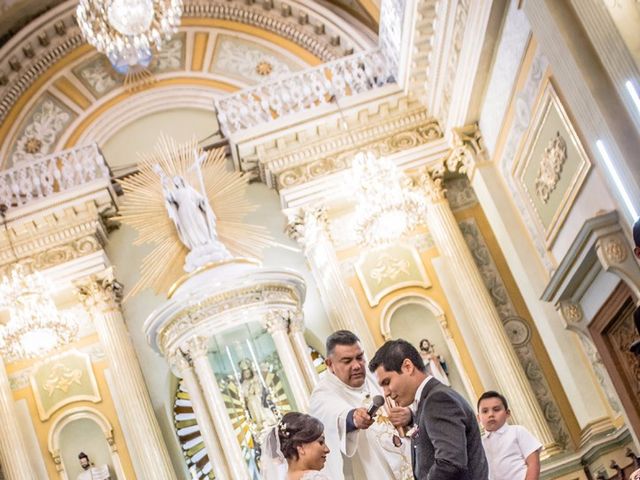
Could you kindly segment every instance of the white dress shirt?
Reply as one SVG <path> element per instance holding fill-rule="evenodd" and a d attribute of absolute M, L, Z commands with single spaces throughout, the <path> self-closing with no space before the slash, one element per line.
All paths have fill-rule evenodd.
<path fill-rule="evenodd" d="M 434 376 L 428 375 L 421 383 L 415 393 L 414 401 L 410 407 L 413 414 L 415 420 L 416 418 L 417 410 L 420 399 L 423 391 L 426 385 Z"/>
<path fill-rule="evenodd" d="M 505 423 L 501 428 L 493 432 L 485 432 L 481 438 L 489 466 L 489 480 L 525 480 L 527 469 L 525 461 L 530 454 L 542 448 L 542 444 L 530 433 L 523 427 L 519 425 L 510 425 Z"/>

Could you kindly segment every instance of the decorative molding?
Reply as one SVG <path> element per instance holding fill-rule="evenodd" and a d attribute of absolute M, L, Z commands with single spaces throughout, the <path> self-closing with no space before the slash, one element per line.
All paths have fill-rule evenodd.
<path fill-rule="evenodd" d="M 83 280 L 80 280 L 76 282 L 78 296 L 80 301 L 92 317 L 96 312 L 105 313 L 113 311 L 120 311 L 120 306 L 123 295 L 123 285 L 115 279 L 113 272 L 113 268 L 109 268 L 101 275 L 95 275 Z"/>
<path fill-rule="evenodd" d="M 253 2 L 216 0 L 205 3 L 185 1 L 183 19 L 219 19 L 257 27 L 293 42 L 324 62 L 332 60 L 373 45 L 371 37 L 352 30 L 346 30 L 339 16 L 325 8 L 317 5 L 312 9 L 296 5 L 290 5 L 278 0 L 269 3 L 270 9 Z M 28 25 L 5 44 L 0 50 L 0 122 L 4 119 L 15 103 L 33 83 L 58 61 L 77 48 L 85 44 L 74 18 L 77 1 L 68 0 Z"/>
<path fill-rule="evenodd" d="M 445 194 L 446 190 L 442 187 L 442 178 L 437 177 L 435 179 L 431 173 L 426 167 L 420 170 L 417 176 L 417 182 L 424 193 L 429 203 L 433 204 L 447 200 L 446 199 Z"/>
<path fill-rule="evenodd" d="M 531 385 L 534 393 L 556 442 L 564 449 L 570 445 L 570 435 L 566 424 L 546 378 L 531 342 L 531 330 L 529 325 L 523 318 L 519 316 L 490 251 L 474 219 L 469 219 L 458 223 L 482 278 L 503 323 L 506 332 Z"/>
<path fill-rule="evenodd" d="M 420 146 L 443 137 L 439 124 L 433 120 L 422 106 L 406 99 L 391 98 L 376 106 L 374 111 L 361 111 L 352 118 L 348 113 L 344 113 L 344 122 L 340 116 L 324 117 L 321 122 L 308 124 L 305 129 L 276 141 L 270 140 L 262 144 L 253 145 L 248 143 L 239 146 L 240 158 L 238 167 L 245 171 L 253 171 L 270 187 L 280 189 L 295 186 L 340 171 L 350 168 L 352 158 L 360 150 L 370 150 L 381 156 L 388 155 Z M 345 121 L 348 125 L 348 132 L 343 125 Z"/>
<path fill-rule="evenodd" d="M 446 197 L 453 212 L 466 209 L 478 204 L 478 200 L 474 190 L 467 177 L 460 177 L 458 178 L 446 179 L 444 184 L 446 192 Z"/>
<path fill-rule="evenodd" d="M 535 181 L 535 189 L 536 193 L 543 203 L 547 203 L 551 194 L 555 189 L 559 181 L 563 166 L 567 159 L 567 147 L 566 142 L 559 132 L 556 132 L 556 136 L 550 140 L 544 152 L 543 158 L 541 159 L 537 175 Z"/>

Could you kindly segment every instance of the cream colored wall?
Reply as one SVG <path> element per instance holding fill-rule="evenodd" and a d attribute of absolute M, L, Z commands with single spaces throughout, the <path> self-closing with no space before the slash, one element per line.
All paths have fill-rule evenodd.
<path fill-rule="evenodd" d="M 200 141 L 208 137 L 217 130 L 217 123 L 213 109 L 209 110 L 185 109 L 172 109 L 151 114 L 129 124 L 124 125 L 106 142 L 100 146 L 107 163 L 112 167 L 126 165 L 138 162 L 138 154 L 152 153 L 158 140 L 162 134 L 169 135 L 178 142 L 190 141 L 194 137 Z"/>

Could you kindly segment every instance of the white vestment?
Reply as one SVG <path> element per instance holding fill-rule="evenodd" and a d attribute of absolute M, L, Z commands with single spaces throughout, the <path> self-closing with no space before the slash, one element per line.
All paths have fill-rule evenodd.
<path fill-rule="evenodd" d="M 310 414 L 321 420 L 324 425 L 325 441 L 331 451 L 322 472 L 333 480 L 401 480 L 413 477 L 411 470 L 410 441 L 403 437 L 401 447 L 394 446 L 393 437 L 397 432 L 388 419 L 385 407 L 380 408 L 374 424 L 366 430 L 358 430 L 346 433 L 346 419 L 350 410 L 362 407 L 368 408 L 373 396 L 382 394 L 374 380 L 369 375 L 361 388 L 354 388 L 345 384 L 329 371 L 321 379 L 311 395 L 310 404 Z"/>
<path fill-rule="evenodd" d="M 109 480 L 111 479 L 108 467 L 107 465 L 103 465 L 99 467 L 91 467 L 87 470 L 82 472 L 77 476 L 77 480 Z"/>

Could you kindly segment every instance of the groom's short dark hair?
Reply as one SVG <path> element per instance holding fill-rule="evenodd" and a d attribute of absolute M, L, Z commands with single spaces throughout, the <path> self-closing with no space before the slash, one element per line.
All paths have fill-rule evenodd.
<path fill-rule="evenodd" d="M 376 353 L 373 358 L 369 363 L 369 368 L 372 373 L 380 366 L 383 366 L 386 371 L 401 373 L 401 368 L 405 359 L 409 359 L 419 371 L 425 373 L 426 369 L 423 360 L 418 351 L 412 344 L 402 339 L 386 341 Z"/>
<path fill-rule="evenodd" d="M 346 330 L 339 330 L 329 335 L 326 341 L 326 355 L 328 356 L 332 354 L 334 349 L 336 345 L 344 345 L 351 346 L 361 341 L 353 332 Z"/>

